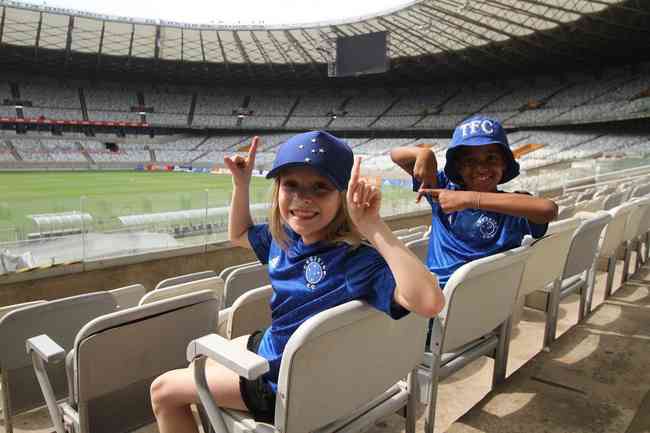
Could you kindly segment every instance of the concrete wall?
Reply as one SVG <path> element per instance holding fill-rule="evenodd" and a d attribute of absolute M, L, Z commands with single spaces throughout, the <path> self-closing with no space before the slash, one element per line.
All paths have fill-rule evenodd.
<path fill-rule="evenodd" d="M 252 251 L 240 248 L 231 247 L 227 241 L 216 244 L 192 247 L 125 257 L 64 265 L 0 276 L 0 306 L 10 305 L 40 299 L 50 300 L 95 291 L 112 289 L 136 283 L 143 284 L 147 290 L 151 290 L 160 280 L 173 276 L 210 269 L 218 272 L 228 266 L 255 260 Z M 386 218 L 386 222 L 393 230 L 425 224 L 430 224 L 431 214 L 425 210 L 413 213 Z"/>

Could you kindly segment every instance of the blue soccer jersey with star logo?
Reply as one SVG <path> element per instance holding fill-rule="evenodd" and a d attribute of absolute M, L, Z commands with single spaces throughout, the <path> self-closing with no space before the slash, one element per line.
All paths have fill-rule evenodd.
<path fill-rule="evenodd" d="M 275 391 L 277 387 L 278 374 L 283 351 L 291 335 L 305 320 L 322 311 L 355 299 L 363 299 L 371 305 L 397 319 L 409 313 L 393 301 L 395 280 L 386 262 L 374 248 L 364 245 L 354 249 L 344 243 L 335 244 L 324 242 L 305 245 L 299 235 L 287 228 L 290 240 L 288 250 L 283 250 L 272 238 L 267 224 L 251 226 L 248 233 L 248 239 L 257 257 L 262 263 L 267 264 L 273 291 L 271 301 L 272 323 L 263 336 L 258 353 L 269 361 L 270 371 L 263 377 Z"/>
<path fill-rule="evenodd" d="M 464 264 L 477 259 L 498 253 L 520 246 L 524 236 L 529 234 L 535 238 L 542 237 L 546 232 L 549 224 L 538 224 L 530 222 L 525 218 L 477 209 L 465 209 L 461 211 L 447 213 L 443 212 L 437 201 L 433 200 L 429 196 L 425 196 L 432 209 L 431 234 L 428 247 L 427 264 L 431 272 L 437 275 L 440 286 L 444 286 L 454 271 Z M 443 171 L 439 171 L 437 175 L 437 189 L 463 190 L 461 186 L 450 181 Z M 413 177 L 413 190 L 418 191 L 421 183 Z"/>

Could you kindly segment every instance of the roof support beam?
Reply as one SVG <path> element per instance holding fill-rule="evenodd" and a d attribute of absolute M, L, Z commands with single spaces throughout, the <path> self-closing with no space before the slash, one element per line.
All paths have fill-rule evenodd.
<path fill-rule="evenodd" d="M 42 30 L 43 16 L 43 12 L 39 12 L 39 18 L 37 26 L 37 30 L 36 34 L 34 50 L 34 57 L 37 58 L 38 56 L 38 51 L 40 43 L 41 32 Z"/>
<path fill-rule="evenodd" d="M 289 30 L 284 30 L 285 37 L 292 43 L 294 47 L 302 56 L 305 60 L 307 64 L 309 64 L 311 68 L 314 72 L 319 73 L 319 71 L 316 65 L 318 63 L 314 59 L 309 53 L 299 42 L 293 35 Z"/>
<path fill-rule="evenodd" d="M 199 34 L 200 46 L 201 50 L 202 58 L 203 63 L 206 63 L 206 59 L 204 43 L 203 34 L 202 30 L 199 30 Z"/>
<path fill-rule="evenodd" d="M 496 54 L 491 53 L 489 50 L 469 44 L 455 33 L 452 33 L 438 26 L 435 18 L 422 10 L 422 14 L 430 19 L 430 21 L 424 24 L 435 30 L 440 34 L 444 35 L 444 37 L 457 43 L 465 48 L 471 48 L 480 50 L 483 53 L 491 56 L 508 65 L 512 65 L 512 62 Z M 468 27 L 462 27 L 451 21 L 444 20 L 444 24 L 458 31 L 462 35 L 463 32 L 473 36 L 488 43 L 493 41 L 483 34 L 476 32 Z M 515 53 L 522 58 L 526 58 L 526 56 L 517 50 Z M 455 51 L 447 46 L 448 51 Z"/>
<path fill-rule="evenodd" d="M 249 77 L 253 78 L 253 76 L 250 59 L 247 52 L 244 47 L 240 37 L 238 31 L 232 31 L 236 44 L 245 62 L 245 64 Z"/>
<path fill-rule="evenodd" d="M 272 43 L 281 57 L 282 57 L 286 64 L 289 65 L 292 71 L 296 72 L 295 66 L 292 60 L 285 52 L 284 48 L 270 30 L 267 30 L 267 32 L 269 39 Z M 289 48 L 290 49 L 294 48 L 291 45 Z"/>
<path fill-rule="evenodd" d="M 222 39 L 221 38 L 220 33 L 217 29 L 216 34 L 217 38 L 224 63 L 225 68 L 227 75 L 230 75 L 230 66 L 229 61 L 226 54 Z"/>
<path fill-rule="evenodd" d="M 128 54 L 128 58 L 127 62 L 129 62 L 131 60 L 133 53 L 133 48 L 135 32 L 135 24 L 132 24 L 131 32 L 130 37 L 129 47 Z"/>
<path fill-rule="evenodd" d="M 96 63 L 96 72 L 99 72 L 101 65 L 101 59 L 103 48 L 105 33 L 105 31 L 106 21 L 102 21 L 102 25 L 100 34 L 100 38 L 98 47 Z"/>
<path fill-rule="evenodd" d="M 180 59 L 182 63 L 184 60 L 184 30 L 185 29 L 181 28 L 181 54 Z"/>
<path fill-rule="evenodd" d="M 72 41 L 72 37 L 74 26 L 74 16 L 69 16 L 67 32 L 65 49 L 64 68 L 67 68 L 67 65 L 70 58 L 71 49 Z"/>
<path fill-rule="evenodd" d="M 154 58 L 156 61 L 157 64 L 160 58 L 161 40 L 161 27 L 160 25 L 156 25 L 155 39 L 154 42 L 155 43 L 154 50 Z"/>
<path fill-rule="evenodd" d="M 440 8 L 427 3 L 422 3 L 421 6 L 435 12 L 454 17 L 460 20 L 463 20 L 496 33 L 503 35 L 513 40 L 534 46 L 536 48 L 551 52 L 564 57 L 569 57 L 573 59 L 583 60 L 581 56 L 575 54 L 577 53 L 569 53 L 558 51 L 543 44 L 540 44 L 531 40 L 531 38 L 521 37 L 518 36 L 500 29 L 481 21 L 476 20 L 467 16 L 464 16 L 450 10 Z M 505 17 L 497 17 L 501 20 L 505 20 Z M 519 27 L 520 23 L 511 23 Z M 443 18 L 439 16 L 435 17 L 439 19 Z"/>
<path fill-rule="evenodd" d="M 2 39 L 3 39 L 5 23 L 6 11 L 6 6 L 3 6 L 2 9 L 2 15 L 0 21 L 0 46 L 3 44 Z"/>
<path fill-rule="evenodd" d="M 326 56 L 321 50 L 322 47 L 319 47 L 316 42 L 314 38 L 305 30 L 304 29 L 300 29 L 300 31 L 304 38 L 309 42 L 312 47 L 319 55 L 322 59 L 324 63 L 327 63 L 329 60 Z M 311 58 L 311 56 L 308 57 Z"/>
<path fill-rule="evenodd" d="M 273 74 L 275 73 L 273 65 L 273 62 L 268 54 L 265 50 L 263 46 L 258 39 L 253 31 L 248 32 L 250 33 L 251 37 L 260 53 L 261 54 L 270 70 Z"/>
<path fill-rule="evenodd" d="M 416 43 L 411 39 L 404 37 L 403 34 L 408 34 L 414 39 L 419 39 L 418 35 L 406 28 L 394 22 L 389 22 L 383 18 L 379 18 L 378 21 L 388 29 L 392 26 L 399 30 L 400 30 L 399 37 L 408 44 L 416 47 L 416 49 L 420 51 L 420 55 L 427 55 L 428 49 Z M 450 57 L 454 57 L 460 59 L 464 63 L 476 67 L 476 65 L 464 57 L 453 51 L 441 46 L 434 41 L 427 38 L 428 42 L 437 47 Z M 455 69 L 462 74 L 464 74 L 468 71 L 462 71 L 449 64 L 452 69 Z M 394 38 L 398 33 L 396 32 L 391 34 Z M 484 68 L 477 67 L 477 69 L 481 70 Z"/>

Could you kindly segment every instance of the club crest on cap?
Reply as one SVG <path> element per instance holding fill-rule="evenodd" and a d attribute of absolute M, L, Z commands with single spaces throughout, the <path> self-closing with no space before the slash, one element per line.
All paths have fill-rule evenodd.
<path fill-rule="evenodd" d="M 354 160 L 352 150 L 344 141 L 324 131 L 311 131 L 293 136 L 280 145 L 272 168 L 265 177 L 270 178 L 277 177 L 281 170 L 292 167 L 304 166 L 311 167 L 330 180 L 339 191 L 345 190 L 349 181 Z"/>

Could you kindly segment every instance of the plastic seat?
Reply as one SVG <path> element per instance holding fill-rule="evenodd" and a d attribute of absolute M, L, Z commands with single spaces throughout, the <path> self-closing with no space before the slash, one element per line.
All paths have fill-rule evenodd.
<path fill-rule="evenodd" d="M 219 306 L 223 298 L 224 282 L 219 276 L 213 276 L 215 277 L 206 278 L 188 282 L 148 292 L 141 298 L 138 304 L 139 306 L 188 294 L 205 290 L 210 290 L 219 301 Z"/>
<path fill-rule="evenodd" d="M 557 282 L 562 276 L 574 232 L 581 222 L 580 218 L 572 218 L 561 221 L 551 223 L 548 228 L 547 235 L 540 239 L 526 238 L 526 242 L 530 242 L 530 254 L 522 280 L 513 312 L 512 326 L 516 326 L 519 322 L 522 314 L 526 296 L 541 288 L 546 287 Z"/>
<path fill-rule="evenodd" d="M 433 324 L 431 342 L 431 352 L 426 353 L 418 373 L 418 380 L 421 391 L 420 400 L 427 405 L 424 432 L 432 433 L 434 425 L 438 383 L 446 377 L 481 356 L 492 356 L 495 360 L 492 381 L 494 385 L 505 379 L 509 344 L 510 321 L 514 305 L 529 254 L 527 245 L 470 262 L 457 269 L 451 276 L 444 288 L 446 303 L 445 308 Z"/>
<path fill-rule="evenodd" d="M 131 431 L 153 422 L 154 418 L 150 402 L 149 391 L 153 379 L 162 373 L 185 365 L 185 349 L 190 341 L 215 329 L 217 304 L 212 291 L 207 290 L 146 305 L 118 311 L 98 317 L 85 324 L 77 334 L 74 342 L 72 358 L 67 370 L 72 388 L 68 399 L 58 402 L 50 387 L 50 377 L 46 368 L 65 359 L 65 351 L 49 334 L 36 336 L 27 340 L 27 347 L 32 359 L 33 367 L 48 405 L 49 414 L 57 433 L 119 433 Z"/>
<path fill-rule="evenodd" d="M 202 279 L 216 277 L 217 273 L 211 270 L 207 270 L 188 274 L 181 275 L 165 279 L 161 281 L 155 286 L 154 290 L 156 290 L 172 286 L 194 281 Z"/>
<path fill-rule="evenodd" d="M 196 340 L 188 346 L 188 361 L 194 360 L 195 378 L 202 404 L 208 415 L 212 427 L 217 433 L 234 432 L 275 432 L 290 433 L 361 432 L 373 428 L 375 421 L 406 407 L 406 433 L 415 432 L 415 391 L 414 370 L 422 359 L 426 325 L 426 319 L 412 313 L 397 321 L 361 301 L 352 301 L 313 316 L 303 323 L 290 338 L 283 355 L 279 376 L 274 425 L 255 422 L 248 413 L 218 408 L 205 382 L 204 367 L 206 355 L 242 376 L 252 379 L 268 371 L 267 359 L 233 345 L 227 340 L 214 334 Z"/>
<path fill-rule="evenodd" d="M 11 311 L 0 319 L 0 368 L 2 372 L 2 386 L 3 410 L 5 421 L 5 431 L 9 433 L 13 431 L 12 417 L 20 413 L 43 406 L 45 402 L 38 383 L 34 376 L 31 359 L 25 350 L 25 341 L 33 336 L 46 333 L 57 339 L 60 345 L 68 350 L 72 348 L 75 336 L 81 327 L 95 317 L 115 311 L 117 307 L 114 297 L 107 292 L 96 292 L 40 303 Z M 68 394 L 64 365 L 60 364 L 47 367 L 52 381 L 51 385 L 52 393 L 58 398 L 65 398 Z"/>
<path fill-rule="evenodd" d="M 594 266 L 598 251 L 600 236 L 606 225 L 611 221 L 612 217 L 608 212 L 602 211 L 582 221 L 580 225 L 574 232 L 566 263 L 562 274 L 562 278 L 550 287 L 546 287 L 531 294 L 526 301 L 525 305 L 545 311 L 547 315 L 547 324 L 544 337 L 544 347 L 548 347 L 556 339 L 557 322 L 560 302 L 573 293 L 580 293 L 579 317 L 578 322 L 582 320 L 585 314 L 585 307 L 590 301 L 595 273 Z"/>

